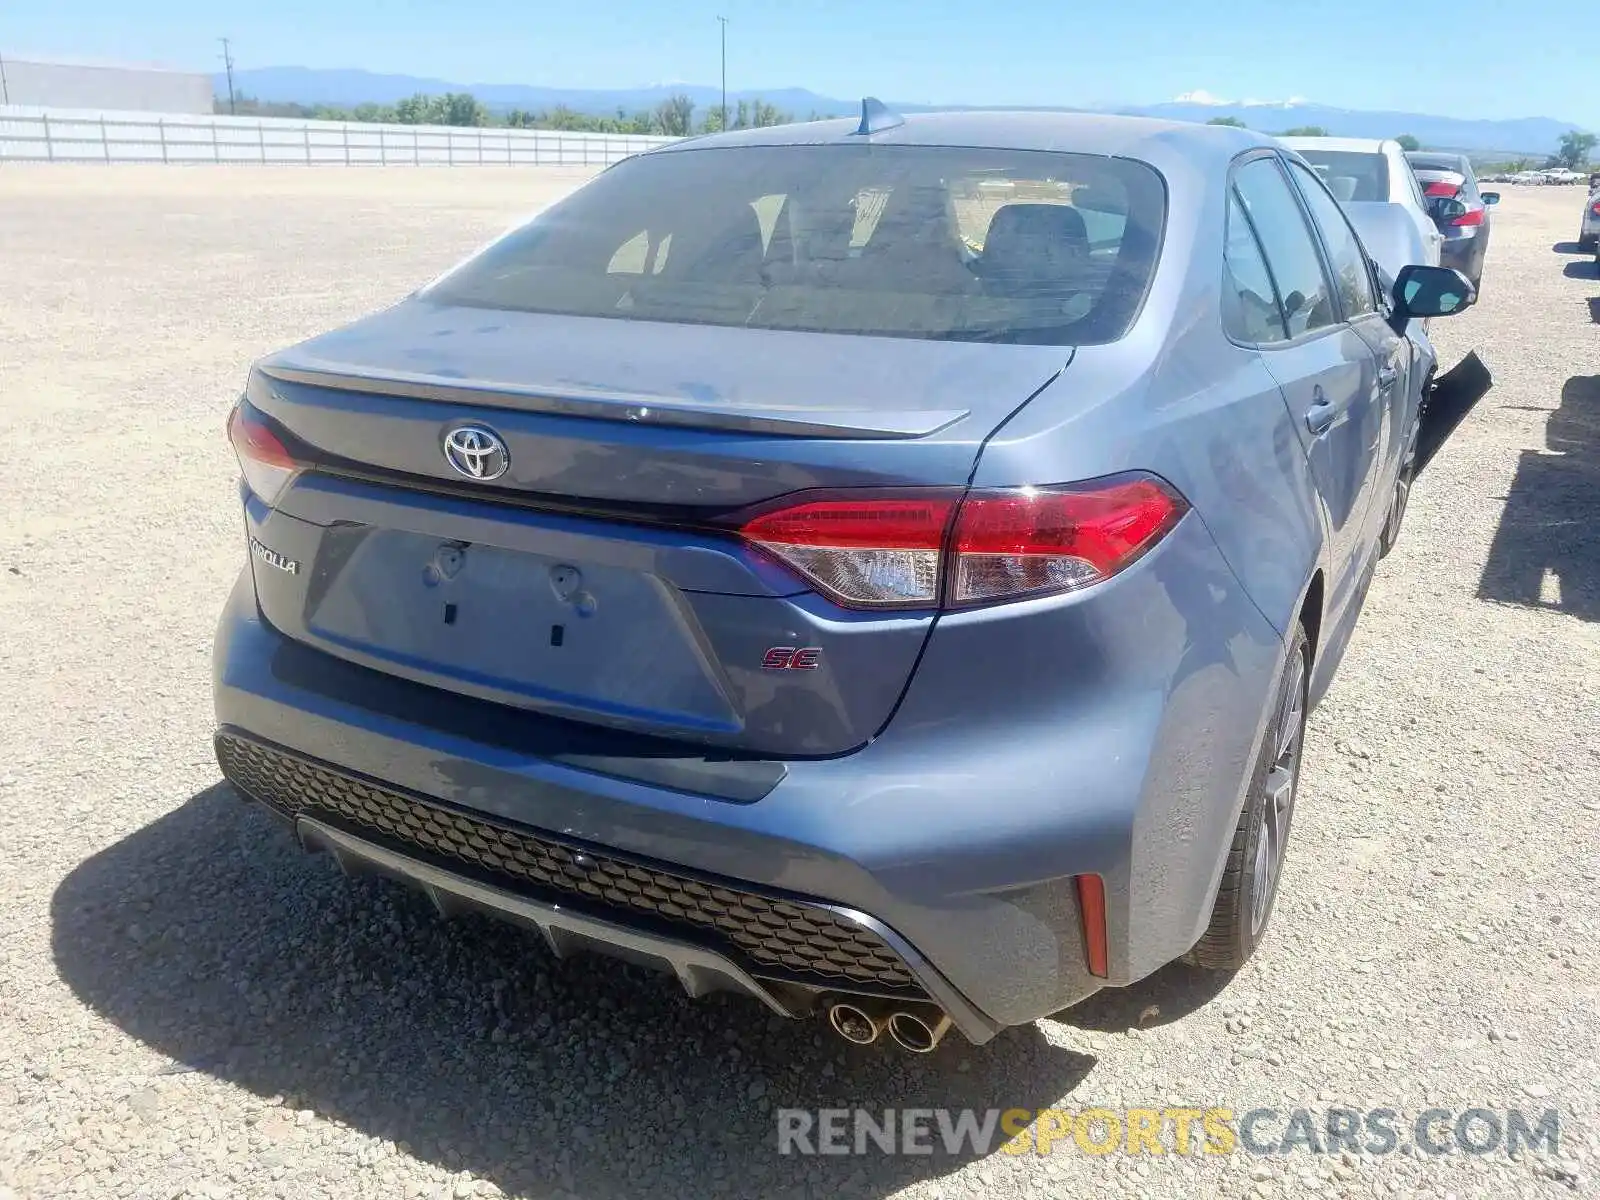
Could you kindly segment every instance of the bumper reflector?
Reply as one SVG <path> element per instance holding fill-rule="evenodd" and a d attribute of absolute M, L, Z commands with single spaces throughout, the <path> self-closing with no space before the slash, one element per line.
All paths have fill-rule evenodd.
<path fill-rule="evenodd" d="M 1108 976 L 1108 950 L 1104 882 L 1099 875 L 1087 874 L 1076 876 L 1077 892 L 1085 943 L 1086 960 L 1090 974 L 1103 979 Z"/>

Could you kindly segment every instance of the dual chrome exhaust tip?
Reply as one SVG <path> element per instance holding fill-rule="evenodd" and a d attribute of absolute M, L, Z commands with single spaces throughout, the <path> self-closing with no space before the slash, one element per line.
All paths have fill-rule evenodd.
<path fill-rule="evenodd" d="M 847 1041 L 860 1045 L 872 1044 L 886 1031 L 894 1042 L 907 1052 L 919 1054 L 931 1053 L 939 1044 L 952 1025 L 950 1016 L 933 1007 L 892 1008 L 863 1000 L 834 1002 L 827 1010 L 828 1021 L 832 1029 Z"/>

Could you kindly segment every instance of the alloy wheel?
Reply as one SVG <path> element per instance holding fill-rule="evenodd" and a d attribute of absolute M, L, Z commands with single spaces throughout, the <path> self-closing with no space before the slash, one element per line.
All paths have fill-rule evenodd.
<path fill-rule="evenodd" d="M 1302 751 L 1306 686 L 1306 668 L 1304 654 L 1296 654 L 1289 666 L 1276 727 L 1278 743 L 1275 757 L 1266 777 L 1252 873 L 1251 936 L 1259 935 L 1266 920 L 1282 869 L 1293 811 Z"/>

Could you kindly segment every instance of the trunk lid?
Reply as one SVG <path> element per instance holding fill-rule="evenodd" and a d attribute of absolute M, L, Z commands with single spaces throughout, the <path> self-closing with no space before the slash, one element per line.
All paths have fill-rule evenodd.
<path fill-rule="evenodd" d="M 984 438 L 1069 361 L 1071 349 L 731 329 L 454 308 L 416 299 L 263 361 L 252 374 L 248 397 L 308 465 L 269 509 L 253 497 L 246 507 L 262 614 L 285 634 L 378 670 L 498 702 L 609 727 L 772 756 L 841 754 L 868 741 L 889 717 L 912 672 L 933 619 L 930 611 L 858 612 L 841 609 L 736 537 L 707 528 L 719 516 L 801 489 L 965 485 Z M 443 454 L 444 434 L 469 421 L 502 439 L 509 465 L 494 481 L 466 479 Z M 773 666 L 772 648 L 815 649 L 814 669 Z"/>

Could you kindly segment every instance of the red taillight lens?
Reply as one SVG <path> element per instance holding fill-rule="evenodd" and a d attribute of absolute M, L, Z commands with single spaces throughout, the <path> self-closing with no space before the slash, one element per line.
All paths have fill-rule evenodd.
<path fill-rule="evenodd" d="M 1600 201 L 1596 201 L 1590 205 L 1590 212 L 1597 216 L 1600 216 Z"/>
<path fill-rule="evenodd" d="M 1160 539 L 1186 509 L 1180 497 L 1155 478 L 1142 476 L 1088 488 L 1046 488 L 971 495 L 963 502 L 952 540 L 956 571 L 949 599 L 958 605 L 1085 587 L 1113 576 Z"/>
<path fill-rule="evenodd" d="M 810 501 L 760 515 L 740 526 L 740 535 L 793 567 L 836 601 L 850 607 L 927 606 L 937 602 L 942 546 L 957 496 L 945 492 L 938 495 Z"/>
<path fill-rule="evenodd" d="M 1460 185 L 1442 181 L 1425 184 L 1424 194 L 1429 197 L 1439 197 L 1454 198 L 1460 189 Z"/>
<path fill-rule="evenodd" d="M 1460 227 L 1467 226 L 1480 226 L 1484 223 L 1485 211 L 1482 207 L 1468 211 L 1451 222 L 1452 226 Z"/>
<path fill-rule="evenodd" d="M 242 472 L 249 487 L 265 504 L 272 505 L 287 483 L 299 469 L 299 465 L 256 409 L 242 399 L 230 413 L 227 425 L 229 439 L 236 452 Z"/>
<path fill-rule="evenodd" d="M 1159 541 L 1188 508 L 1181 496 L 1155 477 L 1135 475 L 1093 484 L 960 494 L 951 491 L 806 501 L 758 515 L 739 526 L 742 537 L 792 567 L 836 602 L 849 607 L 893 607 L 968 606 L 1072 590 L 1112 577 Z"/>

